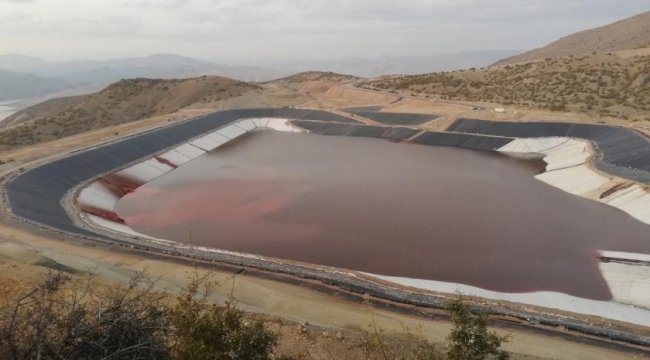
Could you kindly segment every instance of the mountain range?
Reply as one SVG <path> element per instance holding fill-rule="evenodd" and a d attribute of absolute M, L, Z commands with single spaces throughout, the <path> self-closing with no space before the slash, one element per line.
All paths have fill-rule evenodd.
<path fill-rule="evenodd" d="M 109 84 L 123 79 L 140 78 L 155 78 L 174 79 L 216 75 L 249 82 L 264 81 L 290 75 L 290 71 L 275 70 L 249 66 L 236 66 L 222 65 L 182 56 L 167 54 L 159 54 L 145 57 L 103 60 L 46 61 L 32 56 L 15 55 L 0 55 L 0 101 L 15 100 L 24 100 L 13 105 L 19 109 L 54 97 L 81 95 L 96 92 Z"/>
<path fill-rule="evenodd" d="M 151 78 L 174 79 L 201 76 L 220 76 L 248 82 L 261 82 L 281 78 L 298 72 L 312 70 L 330 71 L 362 77 L 372 77 L 388 74 L 412 74 L 454 70 L 472 67 L 480 67 L 517 52 L 511 51 L 484 51 L 458 54 L 429 55 L 425 56 L 396 56 L 373 59 L 356 57 L 352 58 L 303 60 L 278 62 L 261 66 L 235 66 L 218 64 L 188 57 L 169 54 L 160 54 L 143 57 L 103 60 L 48 61 L 24 55 L 0 55 L 0 101 L 26 99 L 15 106 L 21 108 L 56 97 L 81 95 L 95 92 L 109 84 L 123 79 L 140 78 Z"/>

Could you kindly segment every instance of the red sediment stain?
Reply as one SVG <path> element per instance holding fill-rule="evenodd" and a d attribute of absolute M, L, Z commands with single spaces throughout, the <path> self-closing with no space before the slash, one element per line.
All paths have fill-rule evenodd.
<path fill-rule="evenodd" d="M 178 167 L 178 166 L 174 164 L 167 159 L 166 159 L 161 156 L 157 156 L 153 158 L 159 162 L 159 163 L 170 166 L 173 169 L 177 169 Z"/>
<path fill-rule="evenodd" d="M 127 222 L 136 226 L 169 226 L 191 222 L 214 219 L 222 221 L 255 222 L 267 215 L 280 210 L 291 202 L 294 196 L 292 192 L 277 184 L 251 180 L 245 180 L 225 179 L 198 185 L 188 188 L 173 189 L 164 191 L 156 190 L 137 190 L 128 197 L 130 202 L 143 202 L 154 203 L 158 200 L 164 201 L 165 206 L 156 206 L 145 213 L 125 217 Z"/>
<path fill-rule="evenodd" d="M 101 180 L 103 183 L 108 185 L 113 189 L 117 189 L 121 192 L 122 196 L 133 192 L 139 187 L 143 185 L 143 183 L 139 181 L 124 175 L 118 173 L 114 173 L 103 177 Z"/>
<path fill-rule="evenodd" d="M 125 220 L 119 217 L 119 215 L 114 212 L 108 212 L 104 210 L 91 206 L 82 204 L 79 204 L 80 209 L 84 212 L 93 215 L 118 223 L 122 224 L 126 224 Z"/>
<path fill-rule="evenodd" d="M 107 189 L 114 195 L 115 195 L 120 198 L 127 194 L 119 187 L 108 181 L 103 177 L 103 178 L 98 179 L 97 181 L 106 186 Z"/>

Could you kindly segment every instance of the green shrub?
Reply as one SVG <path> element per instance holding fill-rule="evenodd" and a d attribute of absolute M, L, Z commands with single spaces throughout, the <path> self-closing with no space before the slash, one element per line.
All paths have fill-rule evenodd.
<path fill-rule="evenodd" d="M 497 359 L 502 360 L 509 359 L 509 354 L 505 351 L 501 349 L 501 344 L 508 341 L 509 336 L 501 336 L 493 332 L 489 332 L 487 328 L 488 313 L 482 312 L 475 316 L 472 315 L 470 307 L 460 297 L 449 302 L 446 307 L 450 314 L 453 324 L 453 328 L 451 332 L 448 336 L 448 351 L 447 355 L 450 360 L 482 360 L 492 356 Z"/>

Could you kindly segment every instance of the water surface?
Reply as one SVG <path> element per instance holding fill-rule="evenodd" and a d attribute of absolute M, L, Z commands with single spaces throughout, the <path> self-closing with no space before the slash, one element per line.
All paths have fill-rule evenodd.
<path fill-rule="evenodd" d="M 19 110 L 12 107 L 8 106 L 9 104 L 15 102 L 13 101 L 9 102 L 0 102 L 0 122 L 10 116 L 17 112 Z"/>
<path fill-rule="evenodd" d="M 267 130 L 250 133 L 139 188 L 119 201 L 115 211 L 136 231 L 153 236 L 197 245 L 351 269 L 385 275 L 454 282 L 505 292 L 556 291 L 591 299 L 609 300 L 612 296 L 597 268 L 596 249 L 650 253 L 650 227 L 611 207 L 565 193 L 533 178 L 543 167 L 541 160 L 515 159 L 496 153 L 392 142 L 381 139 L 353 138 L 277 132 Z"/>

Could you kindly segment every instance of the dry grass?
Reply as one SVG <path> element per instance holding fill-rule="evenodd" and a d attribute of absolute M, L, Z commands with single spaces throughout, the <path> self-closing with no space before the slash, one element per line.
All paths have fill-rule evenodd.
<path fill-rule="evenodd" d="M 625 59 L 612 55 L 587 55 L 579 57 L 570 57 L 525 64 L 483 69 L 473 69 L 455 72 L 385 78 L 368 81 L 362 84 L 363 88 L 447 99 L 494 103 L 526 109 L 538 109 L 550 111 L 582 113 L 597 117 L 615 117 L 630 121 L 650 120 L 650 56 L 642 56 Z"/>
<path fill-rule="evenodd" d="M 16 147 L 36 144 L 90 131 L 175 112 L 190 105 L 199 103 L 208 104 L 242 96 L 246 93 L 262 90 L 259 86 L 220 77 L 201 77 L 192 79 L 174 80 L 163 80 L 143 79 L 123 80 L 109 86 L 101 92 L 66 102 L 57 99 L 41 105 L 36 109 L 30 108 L 9 118 L 7 122 L 15 125 L 0 133 L 0 151 Z"/>
<path fill-rule="evenodd" d="M 555 58 L 573 55 L 589 54 L 593 52 L 601 53 L 635 49 L 650 46 L 650 12 L 645 12 L 635 16 L 601 27 L 580 32 L 564 37 L 544 47 L 536 49 L 498 62 L 494 65 L 508 65 L 539 60 L 547 58 Z"/>
<path fill-rule="evenodd" d="M 355 76 L 340 74 L 332 72 L 311 71 L 307 71 L 292 75 L 287 77 L 272 81 L 274 83 L 303 83 L 313 81 L 324 81 L 338 83 L 353 81 L 361 79 Z"/>

